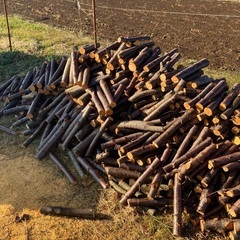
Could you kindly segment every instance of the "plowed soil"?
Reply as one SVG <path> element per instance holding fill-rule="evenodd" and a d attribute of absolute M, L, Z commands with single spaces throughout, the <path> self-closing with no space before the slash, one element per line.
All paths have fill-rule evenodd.
<path fill-rule="evenodd" d="M 195 0 L 147 0 L 149 1 L 141 0 L 130 1 L 122 0 L 115 1 L 109 0 L 96 0 L 96 6 L 97 28 L 97 37 L 102 39 L 112 41 L 116 40 L 120 36 L 150 35 L 157 45 L 161 47 L 163 52 L 168 51 L 174 48 L 178 48 L 184 58 L 197 59 L 206 58 L 210 60 L 211 67 L 216 69 L 227 70 L 240 71 L 240 1 Z M 80 4 L 80 10 L 76 8 L 76 2 L 73 0 L 46 0 L 42 1 L 38 0 L 18 0 L 8 6 L 8 10 L 9 14 L 19 14 L 26 18 L 52 25 L 60 27 L 69 28 L 75 31 L 80 31 L 93 36 L 92 18 L 91 11 L 91 0 L 79 0 Z"/>

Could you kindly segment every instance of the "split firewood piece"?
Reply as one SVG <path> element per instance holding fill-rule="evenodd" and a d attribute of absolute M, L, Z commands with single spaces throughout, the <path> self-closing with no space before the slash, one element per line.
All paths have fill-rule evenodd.
<path fill-rule="evenodd" d="M 209 61 L 206 59 L 201 59 L 201 60 L 185 68 L 181 71 L 175 75 L 171 78 L 173 82 L 177 82 L 181 80 L 179 79 L 183 79 L 187 77 L 197 71 L 202 69 L 203 68 L 207 67 L 209 65 Z"/>
<path fill-rule="evenodd" d="M 61 161 L 60 160 L 54 153 L 50 152 L 49 153 L 49 157 L 56 163 L 59 168 L 64 174 L 72 184 L 77 184 L 77 180 L 76 179 L 64 163 Z"/>
<path fill-rule="evenodd" d="M 114 120 L 110 117 L 108 117 L 100 127 L 98 132 L 96 134 L 89 146 L 87 151 L 85 155 L 86 156 L 91 156 L 94 150 L 95 149 L 98 142 L 101 137 L 101 136 L 103 133 L 109 126 L 112 122 Z"/>
<path fill-rule="evenodd" d="M 159 147 L 173 135 L 174 135 L 177 129 L 189 120 L 189 118 L 193 116 L 195 111 L 192 107 L 191 109 L 187 110 L 183 115 L 175 119 L 173 123 L 156 139 L 153 142 L 154 146 Z"/>
<path fill-rule="evenodd" d="M 200 222 L 201 231 L 216 231 L 221 233 L 225 233 L 229 231 L 233 231 L 234 221 L 233 219 L 225 218 L 220 218 L 222 219 L 216 218 L 212 218 L 214 219 L 205 220 L 201 219 Z"/>
<path fill-rule="evenodd" d="M 224 120 L 226 120 L 230 118 L 233 114 L 235 109 L 237 109 L 240 105 L 240 94 L 237 96 L 236 96 L 231 105 L 232 106 L 230 106 L 219 116 Z"/>
<path fill-rule="evenodd" d="M 182 197 L 182 180 L 181 176 L 177 173 L 174 178 L 173 197 L 173 235 L 176 236 L 182 236 Z"/>
<path fill-rule="evenodd" d="M 228 210 L 227 210 L 230 215 L 235 218 L 239 216 L 240 214 L 240 199 L 239 199 L 237 200 L 236 200 L 234 204 L 230 206 Z"/>
<path fill-rule="evenodd" d="M 240 160 L 240 151 L 239 151 L 226 155 L 213 159 L 209 160 L 208 167 L 210 169 L 214 168 L 221 167 L 229 163 L 234 162 Z"/>
<path fill-rule="evenodd" d="M 165 172 L 169 172 L 173 170 L 174 168 L 178 168 L 179 165 L 183 163 L 187 160 L 194 156 L 194 155 L 199 153 L 200 152 L 212 143 L 212 139 L 209 137 L 207 138 L 199 144 L 195 146 L 195 147 L 188 151 L 183 155 L 175 159 L 170 163 L 164 166 L 163 168 Z"/>
<path fill-rule="evenodd" d="M 139 120 L 133 120 L 129 121 L 124 121 L 117 123 L 111 125 L 110 130 L 113 131 L 118 128 L 119 129 L 123 129 L 127 128 L 132 129 L 136 129 L 146 131 L 159 132 L 163 132 L 164 130 L 164 128 L 160 126 L 157 126 L 151 125 L 146 122 Z"/>
<path fill-rule="evenodd" d="M 146 182 L 151 175 L 156 169 L 160 164 L 160 159 L 156 157 L 152 163 L 149 166 L 139 177 L 134 183 L 131 187 L 123 196 L 120 201 L 121 204 L 126 205 L 127 203 L 127 199 L 128 199 L 134 196 L 136 192 L 143 183 Z"/>
<path fill-rule="evenodd" d="M 109 187 L 109 183 L 104 177 L 98 169 L 91 164 L 91 159 L 82 157 L 80 156 L 78 156 L 76 157 L 78 161 L 81 165 L 93 178 L 97 183 L 105 189 Z"/>
<path fill-rule="evenodd" d="M 220 81 L 206 94 L 206 95 L 195 104 L 196 108 L 200 111 L 203 111 L 204 107 L 205 107 L 217 96 L 224 91 L 226 91 L 228 88 L 228 86 L 225 79 L 224 79 Z"/>
<path fill-rule="evenodd" d="M 240 83 L 235 83 L 233 87 L 230 92 L 223 100 L 219 105 L 219 109 L 222 111 L 224 111 L 231 105 L 233 101 L 239 93 L 240 89 Z"/>
<path fill-rule="evenodd" d="M 70 217 L 80 218 L 87 219 L 97 219 L 97 214 L 95 210 L 91 209 L 82 209 L 65 207 L 53 206 L 44 206 L 40 208 L 40 213 L 47 215 L 63 216 Z"/>

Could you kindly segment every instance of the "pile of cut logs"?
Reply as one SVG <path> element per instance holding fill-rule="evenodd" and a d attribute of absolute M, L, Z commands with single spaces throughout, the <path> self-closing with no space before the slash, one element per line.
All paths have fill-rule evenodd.
<path fill-rule="evenodd" d="M 173 205 L 173 234 L 179 237 L 182 233 L 182 212 L 186 212 L 193 223 L 200 224 L 202 231 L 214 230 L 228 232 L 231 239 L 239 239 L 240 235 L 240 151 L 239 147 L 240 113 L 240 83 L 237 83 L 230 89 L 225 78 L 215 79 L 205 75 L 203 69 L 209 65 L 207 58 L 184 66 L 178 62 L 181 56 L 177 48 L 163 54 L 160 48 L 155 46 L 148 35 L 135 37 L 120 37 L 107 47 L 88 45 L 74 48 L 69 56 L 65 56 L 60 60 L 53 59 L 31 70 L 23 77 L 14 76 L 0 87 L 0 97 L 3 102 L 0 116 L 13 115 L 17 117 L 9 128 L 1 124 L 0 129 L 10 134 L 23 134 L 27 136 L 22 146 L 28 147 L 37 137 L 40 141 L 36 153 L 36 158 L 41 159 L 48 156 L 56 163 L 71 182 L 76 183 L 76 178 L 53 152 L 53 146 L 66 152 L 82 179 L 89 173 L 103 188 L 111 187 L 121 194 L 120 204 L 143 208 L 152 213 Z M 19 126 L 24 126 L 24 130 L 19 132 Z"/>

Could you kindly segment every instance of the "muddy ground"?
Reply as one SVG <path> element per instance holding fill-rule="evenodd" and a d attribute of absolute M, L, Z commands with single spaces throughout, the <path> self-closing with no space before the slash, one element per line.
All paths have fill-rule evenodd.
<path fill-rule="evenodd" d="M 197 59 L 206 58 L 210 60 L 211 67 L 216 69 L 240 71 L 240 47 L 239 43 L 240 35 L 240 1 L 196 0 L 163 0 L 159 1 L 153 0 L 139 0 L 131 1 L 121 0 L 117 1 L 107 0 L 96 0 L 96 6 L 97 28 L 97 36 L 102 39 L 112 41 L 116 40 L 120 36 L 151 35 L 157 46 L 161 47 L 163 51 L 167 51 L 177 47 L 184 57 L 192 59 Z M 93 36 L 91 8 L 91 0 L 79 0 L 80 4 L 80 11 L 76 7 L 75 0 L 59 0 L 55 1 L 49 0 L 42 1 L 38 0 L 18 0 L 13 3 L 8 2 L 8 10 L 9 14 L 19 14 L 27 18 L 55 26 L 69 28 L 76 31 L 80 31 Z"/>

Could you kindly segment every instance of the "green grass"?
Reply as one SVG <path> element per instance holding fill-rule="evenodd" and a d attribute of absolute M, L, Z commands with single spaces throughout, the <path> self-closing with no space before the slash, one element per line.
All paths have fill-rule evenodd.
<path fill-rule="evenodd" d="M 1 28 L 0 37 L 0 81 L 3 81 L 15 74 L 22 75 L 35 66 L 39 66 L 43 61 L 69 54 L 73 46 L 81 46 L 92 41 L 90 38 L 84 36 L 80 33 L 76 33 L 62 29 L 49 27 L 48 25 L 24 20 L 18 16 L 9 17 L 9 21 L 11 37 L 12 47 L 13 51 L 10 53 L 9 48 L 8 33 L 7 31 L 5 18 L 0 15 L 0 30 Z"/>

